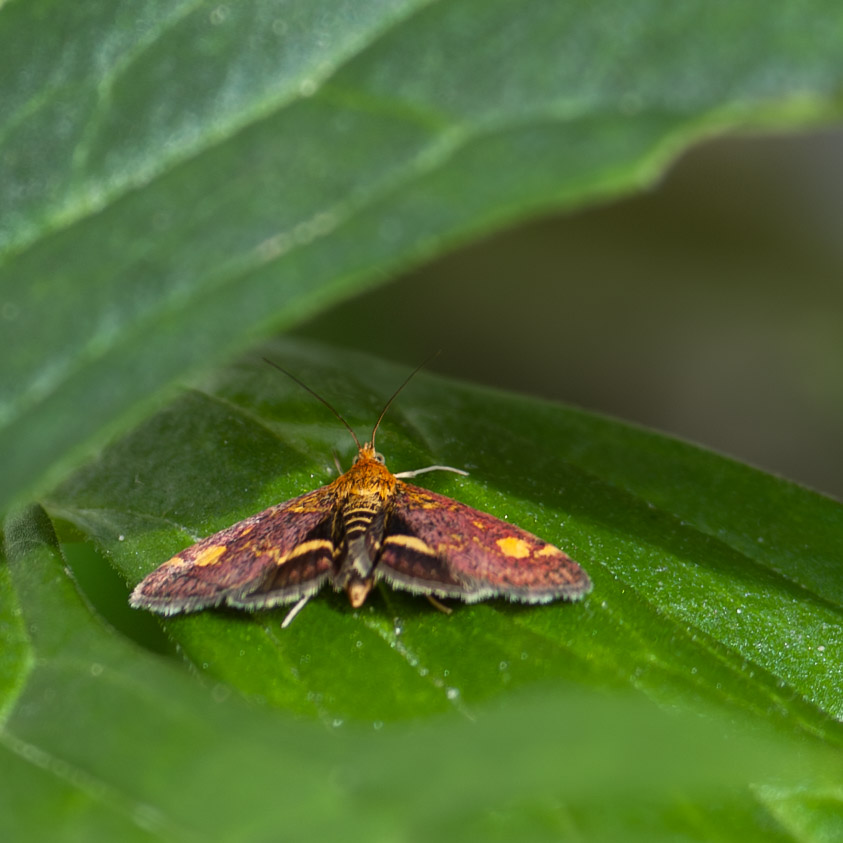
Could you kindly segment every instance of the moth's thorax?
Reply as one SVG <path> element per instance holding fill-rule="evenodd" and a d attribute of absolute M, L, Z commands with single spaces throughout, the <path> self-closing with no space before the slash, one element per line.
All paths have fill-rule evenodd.
<path fill-rule="evenodd" d="M 368 443 L 362 446 L 354 463 L 348 471 L 343 474 L 332 484 L 334 493 L 340 502 L 352 497 L 377 498 L 385 500 L 393 496 L 396 484 L 396 478 L 377 457 L 373 447 Z"/>

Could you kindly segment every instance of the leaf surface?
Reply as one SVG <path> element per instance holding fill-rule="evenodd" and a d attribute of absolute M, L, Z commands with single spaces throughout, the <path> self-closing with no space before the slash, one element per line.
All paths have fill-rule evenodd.
<path fill-rule="evenodd" d="M 329 0 L 253 0 L 228 4 L 122 0 L 118 2 L 40 0 L 0 6 L 0 169 L 0 312 L 3 348 L 0 389 L 0 507 L 48 487 L 116 430 L 125 430 L 163 401 L 162 394 L 182 377 L 230 358 L 241 349 L 460 241 L 542 211 L 579 205 L 648 183 L 689 141 L 732 126 L 804 126 L 840 115 L 842 10 L 834 0 L 802 0 L 770 14 L 768 3 L 747 0 L 714 9 L 706 2 L 604 0 L 585 6 L 529 0 L 514 7 L 504 0 L 379 0 L 362 4 Z"/>

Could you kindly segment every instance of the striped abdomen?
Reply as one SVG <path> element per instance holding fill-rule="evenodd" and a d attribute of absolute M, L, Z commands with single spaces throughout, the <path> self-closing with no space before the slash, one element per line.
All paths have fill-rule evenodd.
<path fill-rule="evenodd" d="M 353 605 L 361 605 L 372 586 L 372 572 L 381 547 L 387 511 L 386 502 L 378 496 L 354 496 L 349 498 L 338 511 L 335 522 L 335 543 L 339 568 L 334 577 L 334 588 L 346 590 Z"/>

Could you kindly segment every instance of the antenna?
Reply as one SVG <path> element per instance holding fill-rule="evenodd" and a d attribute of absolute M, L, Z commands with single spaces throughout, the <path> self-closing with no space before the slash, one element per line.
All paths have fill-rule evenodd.
<path fill-rule="evenodd" d="M 264 361 L 286 375 L 327 407 L 334 415 L 348 430 L 356 443 L 358 450 L 363 450 L 360 442 L 354 431 L 348 423 L 330 403 L 290 372 L 268 358 L 262 357 Z M 442 352 L 438 350 L 430 355 L 412 371 L 386 402 L 372 430 L 369 443 L 374 450 L 375 436 L 382 420 L 394 400 L 416 374 L 432 360 Z"/>
<path fill-rule="evenodd" d="M 374 450 L 375 437 L 379 426 L 387 411 L 394 400 L 416 374 L 432 360 L 441 353 L 441 348 L 430 355 L 412 371 L 387 401 L 376 422 L 372 430 L 370 441 L 371 446 Z"/>
<path fill-rule="evenodd" d="M 317 393 L 294 375 L 279 365 L 264 356 L 263 360 L 286 375 L 327 407 L 343 425 L 347 428 L 354 440 L 359 450 L 363 450 L 360 442 L 354 431 L 348 423 L 334 407 Z"/>

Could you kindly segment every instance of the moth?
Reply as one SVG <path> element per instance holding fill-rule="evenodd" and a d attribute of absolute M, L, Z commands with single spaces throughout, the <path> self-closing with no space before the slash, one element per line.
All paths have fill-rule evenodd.
<path fill-rule="evenodd" d="M 531 604 L 580 599 L 593 588 L 585 570 L 561 550 L 521 528 L 449 498 L 405 482 L 403 478 L 434 470 L 462 471 L 441 465 L 393 475 L 383 457 L 375 448 L 376 431 L 393 400 L 416 372 L 412 373 L 385 405 L 367 442 L 361 444 L 352 428 L 329 403 L 276 363 L 268 360 L 328 407 L 350 432 L 359 450 L 351 467 L 329 484 L 258 513 L 186 548 L 143 579 L 131 593 L 130 605 L 166 615 L 223 606 L 255 611 L 295 603 L 282 625 L 286 627 L 295 615 L 326 583 L 346 593 L 352 608 L 361 607 L 376 583 L 383 581 L 394 588 L 425 596 L 446 611 L 436 598 L 457 598 L 468 603 L 495 597 Z"/>

